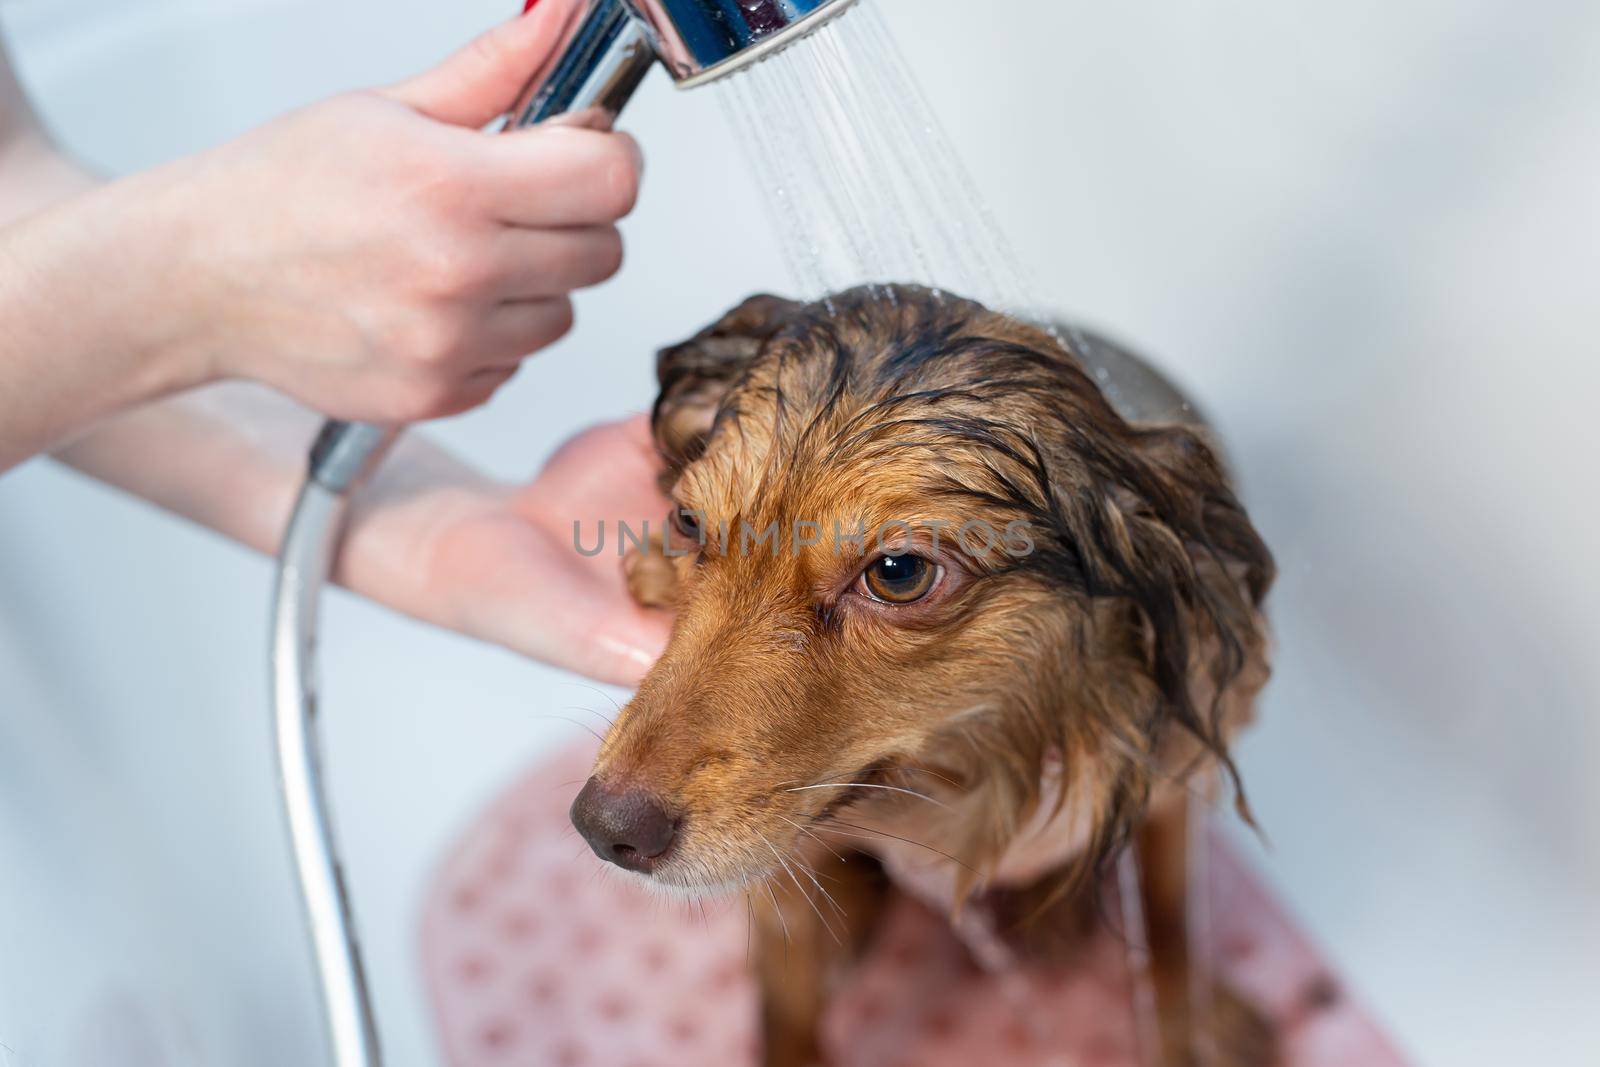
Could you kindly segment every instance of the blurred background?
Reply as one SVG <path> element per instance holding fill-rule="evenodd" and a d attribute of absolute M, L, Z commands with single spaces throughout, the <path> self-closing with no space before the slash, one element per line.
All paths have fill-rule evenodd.
<path fill-rule="evenodd" d="M 1421 1064 L 1600 1063 L 1600 617 L 1594 397 L 1600 387 L 1600 11 L 1591 2 L 1448 0 L 1128 5 L 1049 1 L 872 0 L 880 5 L 1007 232 L 1058 308 L 1154 355 L 1219 421 L 1283 574 L 1271 605 L 1281 648 L 1260 726 L 1243 744 L 1243 771 L 1271 847 L 1244 845 L 1377 1015 Z M 274 795 L 265 694 L 268 563 L 41 460 L 0 480 L 0 906 L 33 930 L 23 944 L 0 943 L 0 1066 L 321 1063 L 317 1011 Z M 498 787 L 576 729 L 538 716 L 599 698 L 557 673 L 390 616 L 339 595 L 324 642 L 329 767 L 392 1063 L 422 1067 L 437 1057 L 416 964 L 416 916 L 431 864 Z M 0 0 L 0 16 L 25 82 L 63 142 L 106 171 L 124 173 L 208 146 L 304 101 L 419 70 L 508 12 L 513 0 Z M 483 411 L 427 430 L 504 479 L 524 478 L 572 430 L 649 404 L 653 349 L 690 333 L 745 293 L 789 284 L 743 159 L 711 93 L 679 95 L 657 74 L 625 117 L 650 157 L 622 277 L 579 300 L 579 327 Z M 26 840 L 54 871 L 8 869 L 5 847 Z"/>

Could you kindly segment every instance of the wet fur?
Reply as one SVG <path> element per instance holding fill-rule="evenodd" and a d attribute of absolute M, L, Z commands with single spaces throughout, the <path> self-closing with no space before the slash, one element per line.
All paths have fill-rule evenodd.
<path fill-rule="evenodd" d="M 786 947 L 762 954 L 769 1064 L 817 1061 L 816 1031 L 831 975 L 870 933 L 875 903 L 889 889 L 870 856 L 919 850 L 948 858 L 954 900 L 1004 891 L 1014 943 L 1044 949 L 1073 924 L 1082 888 L 1131 838 L 1177 840 L 1187 777 L 1215 769 L 1238 785 L 1228 746 L 1267 676 L 1262 600 L 1274 577 L 1272 558 L 1239 502 L 1203 427 L 1181 421 L 1133 424 L 1116 411 L 1080 361 L 1050 334 L 968 302 L 911 288 L 875 288 L 812 305 L 756 296 L 692 339 L 661 352 L 654 428 L 666 469 L 663 486 L 708 529 L 791 530 L 798 519 L 820 524 L 823 544 L 743 551 L 710 544 L 681 558 L 634 556 L 626 565 L 637 597 L 677 611 L 670 647 L 608 734 L 595 775 L 645 786 L 680 820 L 679 838 L 653 880 L 689 892 L 749 888 L 763 942 Z M 999 529 L 1025 522 L 1034 551 L 973 553 L 946 543 L 938 559 L 953 575 L 929 601 L 905 608 L 874 604 L 853 585 L 876 546 L 836 548 L 832 534 L 893 520 L 960 523 L 978 517 Z M 1046 805 L 1073 834 L 1070 853 L 1046 871 L 1000 888 L 1009 850 Z M 1152 931 L 1181 920 L 1182 896 L 1159 892 L 1163 865 L 1182 849 L 1157 848 L 1144 857 Z M 1164 1011 L 1170 1063 L 1189 1062 L 1196 1021 L 1184 1003 Z M 1179 1000 L 1189 961 L 1179 945 L 1165 959 L 1157 945 L 1157 983 Z M 849 906 L 832 911 L 824 885 L 849 897 Z M 921 531 L 900 547 L 929 548 Z"/>

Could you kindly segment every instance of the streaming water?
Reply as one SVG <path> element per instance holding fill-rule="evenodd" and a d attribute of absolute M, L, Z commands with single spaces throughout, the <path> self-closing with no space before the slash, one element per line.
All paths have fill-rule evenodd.
<path fill-rule="evenodd" d="M 894 282 L 915 283 L 1013 311 L 1036 308 L 1031 285 L 874 4 L 863 1 L 810 36 L 801 47 L 790 48 L 719 84 L 719 96 L 769 201 L 799 296 L 815 299 L 854 285 Z"/>
<path fill-rule="evenodd" d="M 799 297 L 819 299 L 852 286 L 915 282 L 939 293 L 969 297 L 997 309 L 1032 316 L 1040 309 L 1032 283 L 959 156 L 874 2 L 861 0 L 852 9 L 816 31 L 799 47 L 789 48 L 719 83 L 718 95 L 767 199 Z M 1158 1027 L 1140 897 L 1138 861 L 1130 850 L 1119 866 L 1117 883 L 1133 985 L 1133 1026 L 1147 1063 L 1159 1055 Z M 1210 1005 L 1213 956 L 1205 858 L 1209 839 L 1198 796 L 1190 839 L 1192 998 L 1197 1009 Z M 1089 362 L 1089 370 L 1109 389 L 1108 377 L 1076 333 L 1049 327 L 1055 338 Z M 1212 1062 L 1215 1050 L 1201 1049 L 1205 1062 Z"/>

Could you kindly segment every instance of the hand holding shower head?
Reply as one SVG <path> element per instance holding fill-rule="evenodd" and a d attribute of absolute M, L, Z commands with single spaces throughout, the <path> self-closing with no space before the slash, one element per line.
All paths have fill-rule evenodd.
<path fill-rule="evenodd" d="M 321 588 L 326 584 L 338 546 L 351 488 L 377 464 L 398 430 L 386 426 L 328 422 L 312 450 L 308 475 L 280 548 L 273 612 L 271 674 L 281 793 L 319 975 L 335 1067 L 377 1067 L 382 1064 L 373 1012 L 324 794 L 316 724 L 315 647 Z M 554 55 L 534 76 L 507 119 L 507 129 L 517 129 L 565 114 L 593 111 L 590 121 L 609 126 L 658 57 L 680 87 L 694 87 L 742 69 L 800 38 L 851 6 L 852 0 L 569 0 L 572 6 Z"/>
<path fill-rule="evenodd" d="M 532 77 L 506 118 L 505 131 L 517 130 L 556 118 L 584 115 L 590 124 L 609 126 L 629 100 L 658 58 L 680 88 L 695 88 L 744 69 L 809 34 L 852 6 L 857 0 L 561 0 L 570 6 L 556 49 Z M 379 459 L 395 436 L 394 428 L 329 421 L 312 450 L 311 477 L 335 493 L 346 493 Z M 554 0 L 526 0 L 527 11 Z"/>

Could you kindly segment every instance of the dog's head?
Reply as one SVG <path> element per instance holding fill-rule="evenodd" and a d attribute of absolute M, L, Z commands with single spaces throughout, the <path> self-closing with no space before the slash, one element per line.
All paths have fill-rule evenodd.
<path fill-rule="evenodd" d="M 1139 814 L 1157 766 L 1208 758 L 1231 770 L 1225 741 L 1263 679 L 1260 606 L 1274 567 L 1209 446 L 1189 428 L 1136 428 L 1119 417 L 1073 357 L 1049 334 L 973 303 L 912 288 L 876 287 L 808 306 L 757 296 L 693 339 L 662 352 L 655 429 L 677 510 L 672 520 L 677 619 L 668 649 L 613 726 L 573 817 L 602 857 L 681 890 L 707 891 L 750 883 L 781 870 L 782 856 L 831 830 L 848 837 L 902 813 L 974 871 L 995 860 L 1045 797 L 1040 782 L 1059 773 L 1059 801 L 1076 809 L 1092 832 L 1089 854 L 1104 854 Z"/>

